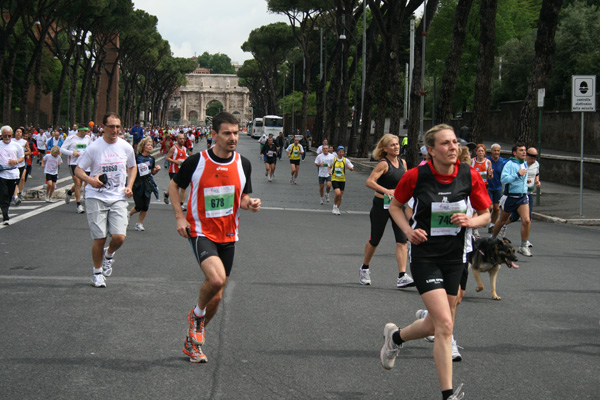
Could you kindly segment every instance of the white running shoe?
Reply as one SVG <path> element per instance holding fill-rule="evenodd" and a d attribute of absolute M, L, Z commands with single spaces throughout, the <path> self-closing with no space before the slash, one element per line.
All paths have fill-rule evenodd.
<path fill-rule="evenodd" d="M 454 339 L 452 339 L 451 345 L 452 357 L 452 361 L 454 362 L 458 362 L 462 361 L 462 357 L 458 349 L 459 347 Z"/>
<path fill-rule="evenodd" d="M 77 213 L 80 214 L 85 213 L 85 209 L 83 205 L 81 204 L 77 206 Z"/>
<path fill-rule="evenodd" d="M 341 215 L 341 213 L 339 207 L 336 207 L 336 215 Z"/>
<path fill-rule="evenodd" d="M 136 223 L 135 226 L 135 230 L 138 231 L 145 231 L 145 229 L 142 223 Z"/>
<path fill-rule="evenodd" d="M 328 192 L 326 195 L 326 202 L 329 203 L 330 201 L 330 197 Z"/>
<path fill-rule="evenodd" d="M 323 205 L 324 203 L 324 198 L 322 197 L 320 197 L 320 204 Z"/>
<path fill-rule="evenodd" d="M 102 265 L 102 275 L 107 277 L 111 275 L 112 273 L 112 266 L 114 262 L 114 255 L 111 259 L 106 258 L 106 252 L 108 248 L 109 247 L 105 248 L 104 247 L 104 251 Z"/>
<path fill-rule="evenodd" d="M 519 253 L 527 257 L 532 257 L 532 253 L 531 252 L 527 246 L 520 246 L 518 252 Z"/>
<path fill-rule="evenodd" d="M 393 333 L 397 331 L 398 327 L 392 323 L 387 323 L 384 328 L 384 343 L 380 351 L 380 360 L 383 368 L 387 370 L 391 370 L 394 366 L 397 355 L 399 350 L 402 346 L 398 346 L 393 342 L 392 337 Z"/>
<path fill-rule="evenodd" d="M 106 284 L 104 275 L 100 274 L 93 274 L 92 279 L 92 284 L 93 286 L 98 288 L 102 287 L 106 287 Z"/>
<path fill-rule="evenodd" d="M 527 247 L 533 247 L 533 244 L 529 241 L 527 239 L 527 244 L 526 242 Z"/>
<path fill-rule="evenodd" d="M 507 225 L 503 225 L 498 234 L 497 238 L 502 239 L 503 239 L 506 233 L 507 227 Z"/>
<path fill-rule="evenodd" d="M 334 205 L 332 209 L 332 214 L 336 215 L 337 213 L 336 208 L 338 208 Z"/>
<path fill-rule="evenodd" d="M 397 279 L 397 288 L 403 288 L 408 287 L 414 285 L 414 281 L 412 277 L 411 277 L 407 274 L 406 274 L 400 278 Z"/>
<path fill-rule="evenodd" d="M 68 191 L 65 191 L 65 200 L 64 198 L 65 204 L 69 204 L 71 200 L 71 195 L 69 195 Z"/>
<path fill-rule="evenodd" d="M 427 316 L 428 312 L 428 310 L 420 309 L 416 311 L 415 315 L 417 319 L 423 319 Z M 423 339 L 426 341 L 432 343 L 434 342 L 435 338 L 434 336 L 427 336 Z"/>
<path fill-rule="evenodd" d="M 364 269 L 360 268 L 359 271 L 359 281 L 361 285 L 371 285 L 370 272 L 370 270 L 368 269 Z"/>
<path fill-rule="evenodd" d="M 464 392 L 462 392 L 462 390 L 463 384 L 461 383 L 451 396 L 447 399 L 450 400 L 462 400 L 464 397 Z"/>

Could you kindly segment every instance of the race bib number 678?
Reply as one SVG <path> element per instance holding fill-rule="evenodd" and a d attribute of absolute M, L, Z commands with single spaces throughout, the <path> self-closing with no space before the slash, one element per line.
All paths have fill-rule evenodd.
<path fill-rule="evenodd" d="M 233 213 L 233 209 L 235 193 L 235 188 L 232 184 L 228 186 L 210 187 L 204 189 L 205 211 L 205 216 L 208 218 L 215 218 L 229 215 Z"/>

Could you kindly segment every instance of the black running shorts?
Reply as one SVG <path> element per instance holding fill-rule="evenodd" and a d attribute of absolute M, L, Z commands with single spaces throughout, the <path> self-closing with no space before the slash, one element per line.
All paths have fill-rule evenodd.
<path fill-rule="evenodd" d="M 457 296 L 459 286 L 464 270 L 464 263 L 430 262 L 418 260 L 412 260 L 410 265 L 413 278 L 418 291 L 421 294 L 437 289 L 444 289 L 448 295 Z"/>
<path fill-rule="evenodd" d="M 215 243 L 203 236 L 193 237 L 188 239 L 199 265 L 205 260 L 211 256 L 215 256 L 220 258 L 224 266 L 227 278 L 229 276 L 232 269 L 235 250 L 235 242 L 227 243 Z"/>

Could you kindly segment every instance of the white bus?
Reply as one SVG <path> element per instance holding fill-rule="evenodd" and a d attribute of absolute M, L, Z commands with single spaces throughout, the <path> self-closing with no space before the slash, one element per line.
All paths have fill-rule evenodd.
<path fill-rule="evenodd" d="M 263 118 L 255 118 L 253 121 L 252 126 L 251 137 L 255 138 L 259 138 L 262 136 L 263 132 Z"/>
<path fill-rule="evenodd" d="M 283 132 L 283 118 L 279 116 L 273 115 L 266 115 L 263 117 L 264 133 L 268 138 L 268 135 L 272 133 L 274 138 L 278 137 L 279 132 Z"/>

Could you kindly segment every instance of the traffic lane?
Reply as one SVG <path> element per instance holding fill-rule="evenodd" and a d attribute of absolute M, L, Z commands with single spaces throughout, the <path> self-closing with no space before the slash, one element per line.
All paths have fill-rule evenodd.
<path fill-rule="evenodd" d="M 402 350 L 395 369 L 391 372 L 382 371 L 378 358 L 383 325 L 391 320 L 401 326 L 412 322 L 415 310 L 424 307 L 415 289 L 398 290 L 394 288 L 395 264 L 391 231 L 387 231 L 372 264 L 373 286 L 365 287 L 358 285 L 358 268 L 362 260 L 365 233 L 356 228 L 362 226 L 367 229 L 366 216 L 350 215 L 341 218 L 332 216 L 334 223 L 317 213 L 267 211 L 262 215 L 243 216 L 238 255 L 247 254 L 249 260 L 261 259 L 259 272 L 243 266 L 234 271 L 239 306 L 235 324 L 250 328 L 229 331 L 239 337 L 231 338 L 233 347 L 250 340 L 259 347 L 256 355 L 247 347 L 244 352 L 245 363 L 238 364 L 240 374 L 258 381 L 267 373 L 273 386 L 268 392 L 283 393 L 288 385 L 290 391 L 322 398 L 353 394 L 376 398 L 413 392 L 413 398 L 430 398 L 438 395 L 438 385 L 431 357 L 432 345 L 420 340 L 409 343 Z M 550 399 L 576 395 L 581 398 L 594 397 L 598 383 L 598 327 L 597 302 L 590 301 L 590 296 L 598 296 L 596 281 L 585 278 L 596 273 L 593 257 L 583 258 L 568 276 L 564 276 L 564 264 L 555 260 L 565 254 L 565 245 L 558 238 L 570 235 L 581 237 L 580 244 L 571 252 L 590 251 L 597 230 L 587 231 L 560 225 L 537 224 L 537 256 L 520 260 L 520 270 L 502 268 L 498 281 L 502 301 L 492 301 L 488 284 L 483 292 L 476 293 L 474 279 L 470 276 L 465 300 L 460 307 L 455 332 L 466 361 L 455 363 L 455 383 L 465 382 L 468 394 L 474 398 L 539 397 L 541 392 Z M 290 235 L 259 235 L 254 219 L 268 231 L 283 220 L 304 222 L 289 229 Z M 556 356 L 566 368 L 556 369 Z M 228 368 L 236 368 L 233 360 Z M 229 385 L 233 391 L 239 385 Z"/>

